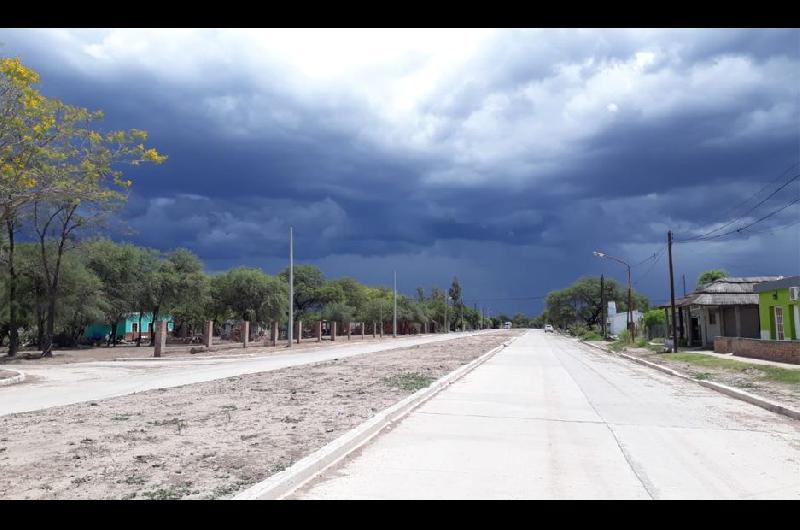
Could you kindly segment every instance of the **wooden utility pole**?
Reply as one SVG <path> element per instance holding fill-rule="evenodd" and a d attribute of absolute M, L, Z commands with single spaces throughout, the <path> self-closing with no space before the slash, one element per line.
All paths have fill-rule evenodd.
<path fill-rule="evenodd" d="M 683 295 L 685 298 L 686 294 L 686 289 L 685 274 L 682 274 L 683 288 Z"/>
<path fill-rule="evenodd" d="M 676 317 L 675 294 L 673 270 L 672 249 L 672 233 L 670 229 L 668 232 L 668 248 L 669 270 L 670 280 L 672 321 L 671 324 L 673 344 L 672 345 L 672 352 L 677 353 L 677 321 Z"/>
<path fill-rule="evenodd" d="M 604 275 L 601 274 L 600 288 L 601 294 L 601 322 L 602 338 L 605 339 L 607 335 L 606 334 L 606 320 L 605 316 L 606 312 L 605 293 L 604 286 Z"/>

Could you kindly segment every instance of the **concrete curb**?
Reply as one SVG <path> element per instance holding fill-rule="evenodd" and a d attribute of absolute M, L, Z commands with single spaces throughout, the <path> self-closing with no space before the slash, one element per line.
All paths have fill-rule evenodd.
<path fill-rule="evenodd" d="M 581 340 L 582 343 L 605 352 L 617 355 L 624 358 L 660 371 L 672 376 L 694 382 L 700 385 L 717 391 L 726 395 L 749 403 L 779 414 L 798 420 L 800 420 L 800 411 L 794 410 L 774 402 L 732 387 L 718 383 L 696 379 L 666 367 L 620 352 L 614 352 L 605 348 Z"/>
<path fill-rule="evenodd" d="M 514 341 L 515 337 L 435 381 L 430 386 L 420 390 L 392 406 L 380 412 L 373 417 L 282 471 L 234 496 L 231 500 L 278 500 L 286 497 L 378 435 L 388 426 L 399 421 L 415 409 L 495 355 Z"/>
<path fill-rule="evenodd" d="M 5 386 L 9 386 L 15 384 L 22 383 L 25 379 L 25 373 L 14 370 L 6 370 L 9 371 L 16 372 L 17 375 L 6 378 L 0 379 L 0 387 Z"/>

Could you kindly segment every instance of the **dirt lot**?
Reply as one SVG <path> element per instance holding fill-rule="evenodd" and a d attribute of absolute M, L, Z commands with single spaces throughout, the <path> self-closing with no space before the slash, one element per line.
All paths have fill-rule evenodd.
<path fill-rule="evenodd" d="M 13 359 L 8 359 L 4 353 L 0 353 L 0 365 L 29 364 L 33 361 L 39 364 L 65 364 L 96 361 L 110 361 L 116 359 L 147 358 L 153 357 L 153 347 L 143 345 L 139 347 L 132 345 L 119 345 L 115 347 L 90 347 L 70 349 L 56 350 L 52 358 L 39 358 L 39 353 L 35 351 L 28 351 L 22 352 Z M 199 348 L 199 344 L 189 345 L 183 344 L 167 345 L 161 357 L 166 359 L 193 358 L 200 356 L 211 356 L 250 353 L 286 353 L 286 340 L 282 340 L 277 347 L 272 347 L 270 340 L 267 345 L 262 341 L 250 343 L 249 347 L 245 350 L 239 342 L 215 340 L 212 351 L 190 354 L 191 347 Z M 324 346 L 328 347 L 332 344 L 328 338 L 324 338 L 322 342 L 318 342 L 313 338 L 303 339 L 300 344 L 295 344 L 295 348 L 306 350 Z M 344 344 L 348 343 L 347 336 L 337 337 L 335 344 Z M 361 334 L 352 336 L 350 343 L 357 342 L 362 342 Z M 371 334 L 363 338 L 363 342 L 373 341 Z"/>
<path fill-rule="evenodd" d="M 662 353 L 657 353 L 645 348 L 626 348 L 625 353 L 644 359 L 651 362 L 669 367 L 681 373 L 698 379 L 712 381 L 743 390 L 749 393 L 769 399 L 796 410 L 800 410 L 800 384 L 781 382 L 768 379 L 768 375 L 760 368 L 764 366 L 748 363 L 746 358 L 730 356 L 730 360 L 736 362 L 728 364 L 749 364 L 753 368 L 741 369 L 724 368 L 713 364 L 725 365 L 725 361 L 715 357 L 709 358 L 710 363 L 704 365 L 695 363 L 669 359 Z M 598 341 L 593 344 L 603 344 Z"/>
<path fill-rule="evenodd" d="M 0 498 L 114 498 L 118 499 L 225 498 L 281 470 L 422 387 L 520 333 L 515 330 L 357 356 L 339 360 L 147 392 L 91 403 L 78 404 L 0 417 Z"/>

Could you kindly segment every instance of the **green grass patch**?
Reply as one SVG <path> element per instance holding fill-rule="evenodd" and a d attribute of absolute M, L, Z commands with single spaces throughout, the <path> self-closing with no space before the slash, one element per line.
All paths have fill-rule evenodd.
<path fill-rule="evenodd" d="M 413 392 L 429 386 L 435 379 L 434 377 L 423 375 L 425 374 L 413 373 L 404 373 L 383 378 L 382 380 L 387 386 Z"/>
<path fill-rule="evenodd" d="M 663 358 L 674 361 L 685 362 L 698 366 L 713 368 L 717 368 L 734 371 L 743 372 L 750 370 L 756 370 L 762 372 L 763 376 L 767 380 L 789 384 L 795 384 L 800 385 L 800 370 L 788 369 L 774 366 L 749 363 L 731 359 L 723 359 L 713 356 L 700 353 L 670 353 L 664 355 Z"/>
<path fill-rule="evenodd" d="M 192 493 L 191 488 L 192 482 L 185 481 L 187 482 L 179 482 L 178 484 L 172 485 L 166 488 L 160 488 L 156 490 L 144 492 L 143 496 L 148 499 L 153 500 L 175 500 L 180 499 L 189 494 Z"/>

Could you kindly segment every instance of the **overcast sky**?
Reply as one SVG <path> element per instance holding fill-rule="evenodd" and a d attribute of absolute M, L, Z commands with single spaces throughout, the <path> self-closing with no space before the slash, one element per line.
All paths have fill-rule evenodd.
<path fill-rule="evenodd" d="M 123 216 L 133 233 L 116 237 L 164 250 L 183 245 L 200 255 L 210 273 L 239 265 L 259 266 L 272 275 L 286 265 L 288 226 L 296 227 L 295 260 L 317 264 L 330 277 L 349 275 L 369 284 L 390 285 L 396 268 L 400 291 L 446 286 L 455 274 L 461 280 L 465 299 L 494 311 L 540 313 L 541 301 L 524 300 L 567 285 L 580 276 L 604 274 L 625 282 L 625 270 L 620 264 L 592 257 L 596 248 L 636 263 L 658 256 L 632 269 L 636 287 L 658 304 L 670 295 L 664 246 L 669 228 L 679 240 L 707 233 L 744 214 L 715 235 L 753 222 L 800 196 L 800 178 L 750 213 L 747 209 L 800 171 L 800 111 L 800 31 L 796 30 L 127 30 L 0 30 L 0 55 L 17 56 L 42 74 L 44 93 L 106 113 L 105 126 L 148 129 L 152 144 L 170 157 L 165 165 L 127 173 L 136 184 Z M 724 268 L 733 275 L 800 275 L 800 224 L 800 204 L 793 205 L 743 232 L 708 242 L 677 244 L 673 250 L 678 294 L 682 294 L 681 274 L 690 290 L 702 269 Z M 772 182 L 771 186 L 738 209 L 731 209 Z"/>

